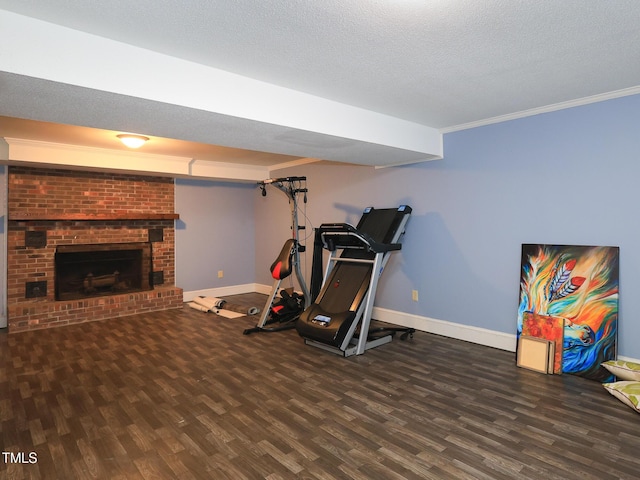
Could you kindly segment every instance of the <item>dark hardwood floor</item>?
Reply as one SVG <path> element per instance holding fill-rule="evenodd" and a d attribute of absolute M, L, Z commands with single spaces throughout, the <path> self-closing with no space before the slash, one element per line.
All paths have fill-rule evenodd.
<path fill-rule="evenodd" d="M 294 331 L 244 336 L 242 330 L 255 324 L 255 316 L 231 320 L 187 308 L 32 332 L 0 335 L 0 448 L 0 473 L 2 479 L 339 479 L 638 479 L 640 475 L 640 416 L 608 394 L 598 383 L 569 375 L 547 376 L 515 367 L 515 354 L 420 332 L 405 342 L 398 340 L 357 357 L 343 358 L 305 345 Z M 264 295 L 235 296 L 234 301 L 262 306 Z"/>

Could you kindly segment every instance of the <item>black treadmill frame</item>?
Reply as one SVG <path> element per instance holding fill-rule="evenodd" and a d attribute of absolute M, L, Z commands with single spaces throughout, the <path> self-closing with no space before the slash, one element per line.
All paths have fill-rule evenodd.
<path fill-rule="evenodd" d="M 347 311 L 343 312 L 343 318 L 339 325 L 341 331 L 336 333 L 336 339 L 321 338 L 323 331 L 320 321 L 317 328 L 300 324 L 305 314 L 301 316 L 296 328 L 307 344 L 345 356 L 360 355 L 369 349 L 391 342 L 396 330 L 409 330 L 407 329 L 390 329 L 371 339 L 370 334 L 371 318 L 379 279 L 392 253 L 401 249 L 400 239 L 404 233 L 406 224 L 411 214 L 411 206 L 402 206 L 397 209 L 386 209 L 376 210 L 371 207 L 366 209 L 357 227 L 347 224 L 324 224 L 318 229 L 322 239 L 323 248 L 329 250 L 330 254 L 326 267 L 320 292 L 316 300 L 307 313 L 312 314 L 314 305 L 318 311 L 326 295 L 330 295 L 332 286 L 336 281 L 336 274 L 340 269 L 335 267 L 342 263 L 369 265 L 370 269 L 359 285 L 355 285 L 357 291 Z M 376 226 L 366 225 L 373 211 L 385 215 L 394 214 L 391 224 L 385 231 L 376 231 Z"/>

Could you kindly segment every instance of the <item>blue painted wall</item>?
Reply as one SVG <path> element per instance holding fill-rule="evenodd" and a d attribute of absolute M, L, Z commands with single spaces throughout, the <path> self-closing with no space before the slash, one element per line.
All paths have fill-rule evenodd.
<path fill-rule="evenodd" d="M 506 318 L 513 319 L 513 299 L 517 299 L 518 289 L 520 244 L 525 243 L 541 243 L 579 245 L 607 245 L 620 247 L 620 309 L 619 354 L 640 359 L 640 347 L 634 339 L 640 338 L 640 322 L 636 316 L 640 303 L 634 292 L 640 288 L 639 224 L 635 220 L 640 191 L 637 185 L 640 174 L 640 96 L 632 96 L 450 134 L 445 137 L 446 169 L 458 179 L 456 191 L 459 207 L 447 208 L 442 216 L 451 227 L 454 242 L 460 246 L 460 253 L 479 280 L 478 290 L 470 295 L 468 300 L 450 308 L 454 321 L 473 315 L 473 307 L 478 306 L 482 312 L 477 325 L 501 331 L 513 331 L 513 322 L 505 323 Z M 455 297 L 448 293 L 444 299 L 453 305 Z M 457 255 L 450 249 L 443 248 L 453 260 Z"/>
<path fill-rule="evenodd" d="M 521 244 L 530 243 L 620 246 L 620 318 L 619 355 L 640 359 L 640 294 L 640 228 L 637 218 L 640 195 L 640 96 L 631 96 L 497 124 L 446 134 L 444 160 L 384 169 L 333 164 L 311 164 L 274 172 L 272 176 L 307 175 L 310 201 L 306 206 L 308 233 L 323 222 L 357 222 L 365 206 L 386 207 L 409 203 L 414 209 L 401 252 L 392 258 L 381 280 L 376 303 L 379 307 L 515 335 L 518 300 Z M 285 196 L 274 189 L 264 198 L 254 186 L 178 180 L 176 195 L 177 209 L 185 225 L 177 231 L 177 265 L 179 285 L 188 290 L 255 282 L 270 285 L 269 266 L 290 234 L 289 205 Z M 225 269 L 225 282 L 217 282 L 215 271 Z M 419 290 L 419 302 L 411 301 L 411 289 Z M 311 255 L 308 251 L 305 271 L 309 274 Z M 226 277 L 226 271 L 236 272 L 237 277 Z M 195 254 L 208 251 L 209 259 Z M 242 266 L 231 271 L 229 264 Z"/>
<path fill-rule="evenodd" d="M 211 181 L 176 179 L 175 207 L 181 218 L 176 223 L 176 284 L 186 291 L 191 291 L 255 283 L 255 234 L 253 185 Z M 220 279 L 217 275 L 219 270 L 224 271 L 224 277 Z"/>
<path fill-rule="evenodd" d="M 514 334 L 518 301 L 521 243 L 536 243 L 620 246 L 621 251 L 619 355 L 640 358 L 640 319 L 637 314 L 640 308 L 640 248 L 640 229 L 636 213 L 640 200 L 640 96 L 631 96 L 487 126 L 445 134 L 445 159 L 410 166 L 382 169 L 337 165 L 311 165 L 275 172 L 276 175 L 307 175 L 309 179 L 309 217 L 316 226 L 327 220 L 357 222 L 362 209 L 368 205 L 379 207 L 409 204 L 415 209 L 406 232 L 403 251 L 390 262 L 381 280 L 377 303 L 381 307 L 461 324 Z M 420 302 L 411 302 L 411 289 L 419 290 Z M 261 253 L 256 256 L 257 265 L 268 263 Z M 268 283 L 261 270 L 256 270 L 258 281 Z M 269 216 L 281 215 L 275 206 Z M 257 217 L 257 229 L 263 228 Z"/>

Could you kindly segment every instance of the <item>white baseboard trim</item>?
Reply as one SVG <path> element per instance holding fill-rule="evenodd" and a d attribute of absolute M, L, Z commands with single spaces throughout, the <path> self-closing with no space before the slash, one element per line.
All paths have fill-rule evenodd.
<path fill-rule="evenodd" d="M 481 345 L 508 351 L 515 352 L 517 339 L 515 334 L 509 334 L 472 326 L 464 325 L 413 314 L 406 313 L 374 306 L 372 317 L 377 320 L 422 331 Z M 208 296 L 216 298 L 232 295 L 247 293 L 259 293 L 268 295 L 272 287 L 268 285 L 254 283 L 241 285 L 208 289 L 188 292 L 184 292 L 183 297 L 185 302 L 190 301 L 197 296 Z M 631 362 L 640 363 L 640 359 L 618 355 L 617 359 Z"/>
<path fill-rule="evenodd" d="M 372 316 L 377 320 L 400 326 L 413 328 L 423 331 L 504 350 L 516 352 L 516 336 L 471 326 L 462 325 L 413 314 L 410 314 L 378 307 L 374 307 Z M 226 296 L 247 293 L 259 293 L 267 295 L 271 292 L 272 286 L 254 283 L 240 285 L 183 292 L 183 301 L 188 302 L 199 296 L 219 298 Z"/>
<path fill-rule="evenodd" d="M 619 356 L 616 359 L 628 362 L 639 363 L 640 365 L 640 359 L 636 359 L 631 357 Z"/>
<path fill-rule="evenodd" d="M 414 328 L 418 330 L 495 348 L 512 352 L 516 352 L 516 338 L 515 334 L 509 334 L 472 326 L 464 325 L 417 315 L 405 313 L 378 307 L 374 307 L 372 317 L 377 320 L 405 327 Z"/>
<path fill-rule="evenodd" d="M 517 338 L 515 334 L 513 335 L 472 326 L 463 325 L 436 319 L 386 309 L 378 307 L 374 307 L 373 312 L 373 318 L 396 325 L 407 327 L 426 332 L 431 333 L 512 352 L 516 352 Z M 640 359 L 618 355 L 616 359 L 629 362 L 640 363 Z"/>
<path fill-rule="evenodd" d="M 271 293 L 272 286 L 270 285 L 258 284 L 254 284 L 255 288 L 254 293 L 259 293 L 263 294 L 268 295 Z"/>

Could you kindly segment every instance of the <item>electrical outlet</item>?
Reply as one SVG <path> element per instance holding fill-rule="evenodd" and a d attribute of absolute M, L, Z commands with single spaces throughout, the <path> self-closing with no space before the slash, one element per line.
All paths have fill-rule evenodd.
<path fill-rule="evenodd" d="M 219 270 L 218 273 L 218 278 L 223 278 L 224 276 L 224 272 L 223 270 Z"/>
<path fill-rule="evenodd" d="M 419 298 L 418 291 L 416 290 L 412 290 L 412 299 L 414 302 L 418 302 Z"/>

